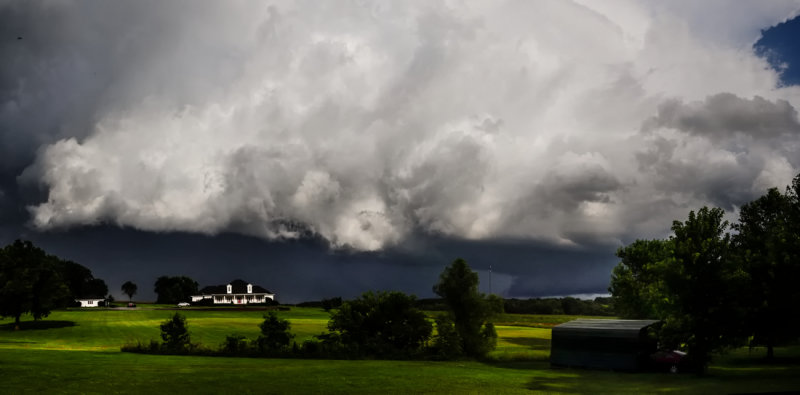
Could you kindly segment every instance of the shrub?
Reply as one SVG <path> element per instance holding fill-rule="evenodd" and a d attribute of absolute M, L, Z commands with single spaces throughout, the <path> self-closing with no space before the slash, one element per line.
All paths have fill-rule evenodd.
<path fill-rule="evenodd" d="M 121 347 L 121 351 L 124 352 L 145 353 L 148 354 L 160 354 L 162 350 L 162 346 L 161 343 L 155 340 L 150 340 L 148 344 L 144 344 L 139 341 L 135 344 L 126 344 Z"/>
<path fill-rule="evenodd" d="M 280 319 L 275 313 L 270 311 L 267 315 L 264 316 L 264 320 L 259 326 L 261 330 L 261 334 L 256 341 L 256 346 L 261 353 L 274 353 L 286 350 L 295 336 L 289 332 L 291 326 L 288 320 Z"/>
<path fill-rule="evenodd" d="M 452 319 L 446 315 L 442 315 L 436 318 L 436 323 L 437 335 L 434 337 L 432 349 L 434 355 L 440 358 L 447 359 L 451 359 L 463 356 L 463 349 L 461 345 L 462 342 L 460 337 L 454 326 Z"/>
<path fill-rule="evenodd" d="M 191 305 L 194 306 L 213 306 L 214 304 L 213 299 L 207 298 L 209 299 L 202 299 L 197 301 L 191 302 Z"/>
<path fill-rule="evenodd" d="M 319 341 L 313 340 L 305 340 L 300 347 L 300 353 L 305 357 L 309 357 L 313 358 L 322 356 L 322 347 Z"/>
<path fill-rule="evenodd" d="M 187 326 L 185 317 L 178 313 L 175 313 L 172 317 L 160 325 L 161 333 L 161 337 L 164 342 L 163 346 L 167 351 L 176 352 L 185 351 L 190 344 L 190 337 Z"/>
<path fill-rule="evenodd" d="M 231 354 L 235 355 L 244 353 L 248 351 L 248 347 L 247 342 L 245 336 L 240 335 L 236 334 L 232 334 L 227 336 L 221 347 L 221 351 L 224 353 Z"/>
<path fill-rule="evenodd" d="M 423 313 L 414 307 L 414 297 L 398 292 L 383 292 L 377 293 L 367 292 L 357 299 L 343 303 L 337 312 L 333 314 L 328 325 L 330 332 L 337 334 L 322 340 L 333 348 L 335 339 L 347 349 L 347 353 L 385 357 L 406 357 L 418 352 L 431 336 L 432 326 Z"/>
<path fill-rule="evenodd" d="M 486 322 L 481 330 L 481 337 L 483 341 L 482 344 L 485 349 L 481 350 L 482 355 L 485 355 L 496 348 L 497 340 L 498 335 L 497 334 L 494 324 L 490 322 Z"/>

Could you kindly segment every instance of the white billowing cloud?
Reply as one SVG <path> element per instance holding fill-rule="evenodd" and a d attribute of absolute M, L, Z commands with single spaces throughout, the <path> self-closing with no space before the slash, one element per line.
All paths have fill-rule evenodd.
<path fill-rule="evenodd" d="M 758 3 L 683 2 L 569 2 L 565 1 L 415 2 L 358 1 L 301 3 L 191 3 L 185 7 L 157 3 L 137 12 L 107 8 L 93 18 L 117 23 L 90 23 L 70 5 L 52 5 L 50 12 L 62 13 L 60 32 L 74 39 L 72 54 L 101 53 L 92 58 L 110 82 L 98 89 L 102 102 L 91 101 L 96 125 L 84 135 L 62 139 L 42 149 L 30 170 L 49 190 L 48 200 L 31 208 L 34 225 L 42 229 L 106 222 L 153 231 L 240 232 L 272 239 L 299 237 L 310 230 L 337 246 L 373 251 L 402 242 L 410 233 L 422 232 L 467 239 L 528 238 L 574 246 L 586 242 L 616 243 L 626 236 L 663 236 L 671 221 L 706 203 L 732 209 L 772 186 L 786 185 L 800 168 L 797 110 L 800 94 L 796 88 L 776 88 L 777 76 L 750 48 L 761 30 L 794 15 L 800 7 L 798 1 Z"/>

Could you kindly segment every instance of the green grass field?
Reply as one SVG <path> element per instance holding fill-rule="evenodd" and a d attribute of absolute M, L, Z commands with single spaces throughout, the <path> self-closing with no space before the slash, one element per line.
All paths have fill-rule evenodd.
<path fill-rule="evenodd" d="M 490 393 L 507 394 L 539 392 L 590 393 L 735 393 L 800 390 L 800 348 L 778 348 L 777 355 L 785 357 L 778 364 L 761 363 L 763 350 L 739 350 L 717 359 L 706 377 L 649 373 L 629 373 L 568 369 L 551 369 L 549 365 L 550 326 L 574 318 L 566 316 L 505 315 L 498 323 L 499 345 L 487 361 L 434 362 L 430 361 L 318 360 L 166 356 L 121 353 L 118 348 L 125 342 L 148 341 L 159 337 L 158 327 L 173 311 L 143 308 L 136 310 L 58 310 L 45 320 L 35 323 L 26 320 L 21 331 L 13 331 L 10 319 L 0 320 L 0 393 L 237 393 Z M 216 347 L 228 334 L 235 333 L 255 338 L 264 311 L 206 311 L 183 309 L 194 342 Z M 302 341 L 324 330 L 329 315 L 320 309 L 293 308 L 278 314 L 291 321 L 297 340 Z"/>

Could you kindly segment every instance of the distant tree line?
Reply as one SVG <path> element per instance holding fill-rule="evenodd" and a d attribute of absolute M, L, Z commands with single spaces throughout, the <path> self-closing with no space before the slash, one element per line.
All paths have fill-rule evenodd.
<path fill-rule="evenodd" d="M 617 251 L 620 262 L 613 271 L 609 289 L 614 307 L 620 316 L 628 318 L 653 318 L 664 322 L 659 331 L 659 339 L 665 347 L 686 349 L 697 371 L 703 373 L 713 353 L 744 344 L 766 347 L 768 360 L 774 357 L 774 347 L 784 342 L 798 339 L 800 332 L 793 320 L 800 312 L 800 288 L 795 284 L 800 276 L 800 174 L 782 194 L 776 187 L 768 190 L 766 194 L 740 208 L 738 222 L 731 225 L 724 218 L 723 209 L 704 207 L 697 211 L 691 211 L 686 221 L 674 221 L 672 227 L 673 235 L 663 240 L 637 240 Z"/>
<path fill-rule="evenodd" d="M 320 301 L 308 301 L 299 303 L 295 306 L 304 307 L 321 308 L 327 311 L 334 309 L 338 309 L 342 305 L 343 301 L 342 297 L 338 296 L 337 297 L 325 298 Z"/>
<path fill-rule="evenodd" d="M 31 314 L 35 320 L 47 317 L 53 309 L 74 305 L 76 298 L 87 297 L 105 298 L 109 289 L 104 281 L 93 276 L 91 270 L 77 263 L 49 254 L 29 241 L 16 240 L 16 241 L 0 249 L 0 314 L 4 317 L 15 317 L 15 328 L 19 328 L 20 321 L 22 314 Z"/>
<path fill-rule="evenodd" d="M 502 299 L 478 293 L 478 276 L 463 259 L 458 259 L 445 269 L 433 289 L 441 298 L 447 309 L 435 319 L 436 336 L 434 333 L 434 324 L 416 305 L 416 298 L 401 292 L 367 292 L 354 300 L 342 301 L 339 297 L 327 299 L 320 306 L 332 311 L 327 331 L 299 344 L 293 341 L 290 323 L 272 312 L 268 313 L 260 325 L 261 335 L 253 340 L 233 333 L 216 349 L 205 348 L 191 342 L 185 318 L 177 313 L 161 325 L 163 343 L 153 340 L 146 344 L 139 343 L 122 346 L 123 351 L 149 353 L 287 357 L 330 358 L 432 358 L 445 359 L 469 357 L 481 358 L 495 347 L 498 338 L 491 319 L 504 311 Z"/>
<path fill-rule="evenodd" d="M 519 314 L 571 315 L 600 316 L 611 316 L 615 314 L 610 297 L 597 297 L 592 300 L 584 300 L 572 297 L 565 297 L 561 298 L 542 298 L 520 299 L 504 299 L 504 309 L 506 313 Z"/>
<path fill-rule="evenodd" d="M 516 314 L 572 315 L 599 316 L 616 316 L 611 297 L 597 297 L 591 300 L 585 300 L 572 297 L 557 298 L 501 299 L 503 303 L 503 309 L 505 313 Z M 446 311 L 448 307 L 444 300 L 439 298 L 414 299 L 414 306 L 420 310 L 429 311 Z M 322 308 L 327 311 L 338 308 L 342 303 L 342 297 L 335 297 L 315 301 L 303 302 L 295 305 L 299 307 L 311 307 Z"/>

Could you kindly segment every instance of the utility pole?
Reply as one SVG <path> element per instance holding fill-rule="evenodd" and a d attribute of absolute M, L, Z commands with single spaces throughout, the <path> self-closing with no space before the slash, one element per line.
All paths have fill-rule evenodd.
<path fill-rule="evenodd" d="M 489 284 L 489 289 L 490 287 L 489 293 L 490 295 L 493 294 L 492 287 L 492 265 L 490 265 L 489 270 L 490 279 Z"/>

